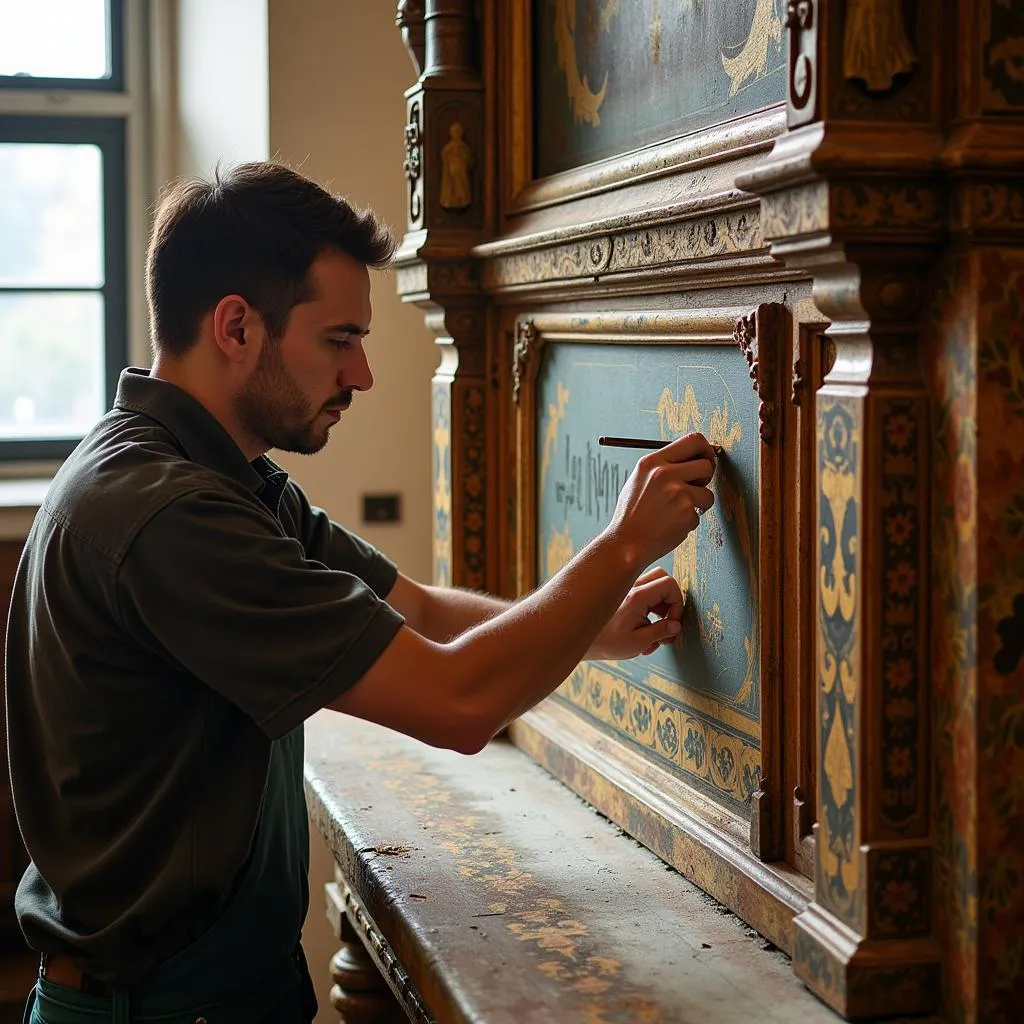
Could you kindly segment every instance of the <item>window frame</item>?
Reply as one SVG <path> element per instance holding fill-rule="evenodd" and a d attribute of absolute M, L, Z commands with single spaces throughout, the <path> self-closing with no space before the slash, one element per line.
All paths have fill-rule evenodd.
<path fill-rule="evenodd" d="M 125 127 L 123 119 L 104 117 L 51 117 L 35 115 L 0 115 L 0 143 L 96 144 L 102 155 L 103 284 L 99 288 L 79 286 L 30 286 L 0 285 L 0 294 L 100 293 L 104 301 L 104 410 L 110 407 L 115 393 L 120 370 L 126 364 L 128 354 L 127 287 Z M 39 438 L 11 440 L 0 437 L 0 460 L 64 458 L 70 453 L 81 438 Z"/>
<path fill-rule="evenodd" d="M 139 120 L 145 97 L 140 93 L 139 62 L 145 55 L 128 53 L 129 42 L 137 50 L 146 37 L 133 14 L 133 29 L 126 25 L 124 0 L 107 0 L 111 72 L 108 79 L 53 79 L 0 75 L 0 143 L 92 144 L 98 146 L 102 155 L 103 283 L 101 287 L 0 286 L 0 294 L 95 293 L 103 296 L 104 310 L 103 382 L 104 388 L 102 415 L 112 407 L 121 370 L 129 363 L 129 331 L 138 316 L 129 289 L 139 286 L 128 260 L 136 258 L 132 232 L 137 229 L 145 207 L 139 208 L 139 133 L 148 134 Z M 0 477 L 5 477 L 4 466 L 17 474 L 19 465 L 56 463 L 67 457 L 82 439 L 77 434 L 63 437 L 0 438 Z M 129 60 L 136 69 L 130 75 Z"/>
<path fill-rule="evenodd" d="M 110 60 L 110 74 L 103 78 L 93 79 L 54 77 L 42 77 L 27 75 L 0 75 L 0 89 L 44 91 L 80 91 L 123 92 L 125 88 L 124 59 L 124 19 L 123 0 L 106 0 L 108 36 L 108 49 Z"/>

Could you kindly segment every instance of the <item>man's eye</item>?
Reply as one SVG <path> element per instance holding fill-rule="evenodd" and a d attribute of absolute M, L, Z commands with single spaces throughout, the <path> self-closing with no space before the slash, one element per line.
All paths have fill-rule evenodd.
<path fill-rule="evenodd" d="M 342 349 L 347 348 L 350 344 L 350 339 L 347 337 L 330 337 L 327 342 L 337 349 Z"/>

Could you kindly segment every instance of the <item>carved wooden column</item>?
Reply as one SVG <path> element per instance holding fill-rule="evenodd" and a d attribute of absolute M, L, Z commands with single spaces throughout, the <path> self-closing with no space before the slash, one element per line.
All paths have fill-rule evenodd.
<path fill-rule="evenodd" d="M 937 934 L 944 951 L 944 1009 L 949 1020 L 1003 1024 L 1019 1020 L 1024 1002 L 1024 706 L 1024 77 L 1024 8 L 1016 2 L 961 0 L 957 6 L 956 117 L 942 159 L 950 179 L 952 245 L 941 266 L 929 322 L 929 381 L 934 401 L 932 516 L 933 556 L 932 718 L 937 775 L 935 791 Z"/>
<path fill-rule="evenodd" d="M 943 143 L 941 86 L 942 10 L 939 0 L 834 2 L 792 0 L 787 4 L 789 40 L 789 133 L 779 139 L 767 164 L 740 182 L 763 197 L 761 228 L 774 254 L 814 275 L 814 300 L 829 321 L 836 359 L 815 397 L 818 508 L 816 552 L 817 604 L 817 788 L 814 901 L 796 919 L 794 970 L 810 988 L 848 1018 L 936 1010 L 940 990 L 939 949 L 933 937 L 932 890 L 933 858 L 929 810 L 929 538 L 930 412 L 922 360 L 922 316 L 930 273 L 945 239 L 945 189 L 936 167 Z"/>
<path fill-rule="evenodd" d="M 492 221 L 491 159 L 484 129 L 485 90 L 480 71 L 481 32 L 475 0 L 401 0 L 396 16 L 420 79 L 407 93 L 407 125 L 405 130 L 408 230 L 397 261 L 399 293 L 422 309 L 441 349 L 442 359 L 433 383 L 434 463 L 434 583 L 495 590 L 495 574 L 488 562 L 488 535 L 494 528 L 494 505 L 487 500 L 492 482 L 487 473 L 488 358 L 485 310 L 477 266 L 470 252 Z"/>

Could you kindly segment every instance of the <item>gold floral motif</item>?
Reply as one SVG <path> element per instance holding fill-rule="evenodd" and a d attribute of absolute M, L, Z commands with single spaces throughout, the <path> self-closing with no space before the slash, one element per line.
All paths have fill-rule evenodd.
<path fill-rule="evenodd" d="M 759 207 L 755 205 L 737 212 L 694 218 L 686 221 L 538 249 L 503 254 L 499 252 L 485 263 L 483 270 L 485 288 L 499 288 L 517 285 L 535 285 L 550 281 L 600 277 L 607 274 L 671 265 L 718 256 L 756 251 L 763 248 Z"/>
<path fill-rule="evenodd" d="M 556 692 L 560 697 L 633 742 L 656 754 L 735 801 L 745 804 L 760 783 L 760 753 L 758 747 L 739 736 L 726 732 L 657 696 L 608 670 L 608 663 L 585 662 L 580 664 Z"/>
<path fill-rule="evenodd" d="M 757 628 L 757 561 L 753 546 L 753 534 L 743 493 L 731 480 L 729 474 L 719 474 L 711 487 L 716 492 L 716 503 L 702 519 L 712 529 L 721 519 L 733 521 L 749 576 L 749 592 L 755 604 L 751 632 L 742 638 L 746 657 L 746 669 L 737 694 L 723 699 L 732 705 L 743 706 L 749 703 L 755 684 L 758 665 L 759 639 Z M 670 389 L 664 389 L 657 405 L 661 437 L 666 439 L 695 431 L 704 432 L 710 442 L 719 446 L 728 454 L 743 440 L 743 428 L 741 422 L 729 423 L 729 406 L 725 403 L 708 411 L 707 425 L 692 385 L 687 383 L 681 402 L 676 402 Z M 692 595 L 699 613 L 698 624 L 702 644 L 713 647 L 723 631 L 717 605 L 708 605 L 706 598 L 709 580 L 706 549 L 698 545 L 700 531 L 693 531 L 673 553 L 673 574 L 685 593 Z"/>
<path fill-rule="evenodd" d="M 829 464 L 822 469 L 821 480 L 822 494 L 828 502 L 831 510 L 834 535 L 833 540 L 834 551 L 831 565 L 833 584 L 828 584 L 828 566 L 819 566 L 821 597 L 825 615 L 831 618 L 838 609 L 844 621 L 852 621 L 856 606 L 856 574 L 847 572 L 845 554 L 842 544 L 845 518 L 854 496 L 855 480 L 852 473 Z"/>
<path fill-rule="evenodd" d="M 556 381 L 556 401 L 548 404 L 548 421 L 544 436 L 539 477 L 539 486 L 538 507 L 543 505 L 547 477 L 558 436 L 558 429 L 564 418 L 569 396 L 569 392 L 560 381 Z M 549 571 L 549 576 L 554 574 Z"/>
<path fill-rule="evenodd" d="M 573 118 L 576 124 L 586 123 L 596 127 L 600 122 L 599 110 L 604 101 L 608 83 L 608 71 L 598 92 L 593 92 L 586 76 L 580 72 L 576 54 L 576 0 L 555 0 L 555 12 L 554 33 L 558 67 L 565 72 L 567 93 Z"/>
<path fill-rule="evenodd" d="M 762 199 L 760 228 L 765 240 L 770 241 L 818 232 L 827 229 L 829 220 L 829 185 L 826 181 L 809 184 L 767 195 Z"/>
<path fill-rule="evenodd" d="M 450 428 L 449 397 L 445 387 L 437 387 L 434 393 L 435 422 L 434 431 L 434 513 L 435 526 L 433 534 L 434 583 L 439 586 L 446 586 L 451 584 L 451 557 L 452 553 L 450 467 Z"/>
<path fill-rule="evenodd" d="M 730 97 L 734 97 L 749 79 L 756 80 L 769 72 L 768 59 L 770 44 L 774 41 L 777 45 L 781 45 L 783 23 L 776 9 L 776 0 L 757 0 L 750 32 L 742 50 L 733 58 L 721 56 L 723 68 L 730 81 Z"/>
<path fill-rule="evenodd" d="M 839 709 L 837 705 L 826 746 L 824 762 L 826 775 L 837 806 L 842 808 L 845 804 L 853 784 L 852 766 L 849 752 L 845 738 Z"/>
<path fill-rule="evenodd" d="M 544 976 L 553 978 L 590 998 L 580 1008 L 581 1020 L 595 1024 L 606 1021 L 611 992 L 615 1004 L 628 1003 L 631 1020 L 654 1023 L 661 1017 L 657 1006 L 632 989 L 629 982 L 622 977 L 622 964 L 617 959 L 593 953 L 595 943 L 586 925 L 572 917 L 563 900 L 552 896 L 532 874 L 519 866 L 515 851 L 483 829 L 476 815 L 451 810 L 451 793 L 418 761 L 389 748 L 381 750 L 381 739 L 375 734 L 365 749 L 367 768 L 377 774 L 389 789 L 401 792 L 403 801 L 431 833 L 440 847 L 452 856 L 459 875 L 495 897 L 485 906 L 518 941 L 534 948 L 539 956 L 530 960 Z"/>
<path fill-rule="evenodd" d="M 832 220 L 835 226 L 869 228 L 907 228 L 938 229 L 944 221 L 941 194 L 937 188 L 915 183 L 890 183 L 874 185 L 859 182 L 855 184 L 838 183 L 832 187 Z"/>
<path fill-rule="evenodd" d="M 861 930 L 865 906 L 857 890 L 860 872 L 855 801 L 857 786 L 855 733 L 851 727 L 856 713 L 859 663 L 856 632 L 859 523 L 857 505 L 860 432 L 854 402 L 822 395 L 817 402 L 817 440 L 821 506 L 818 550 L 819 765 L 827 783 L 819 789 L 816 899 L 852 927 Z"/>

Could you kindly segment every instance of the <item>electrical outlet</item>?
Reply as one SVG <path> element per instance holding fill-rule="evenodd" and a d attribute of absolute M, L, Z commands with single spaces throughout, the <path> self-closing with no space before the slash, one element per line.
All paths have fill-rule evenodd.
<path fill-rule="evenodd" d="M 396 523 L 401 522 L 401 505 L 400 494 L 380 494 L 374 495 L 364 494 L 362 498 L 363 506 L 363 522 L 371 524 Z"/>

